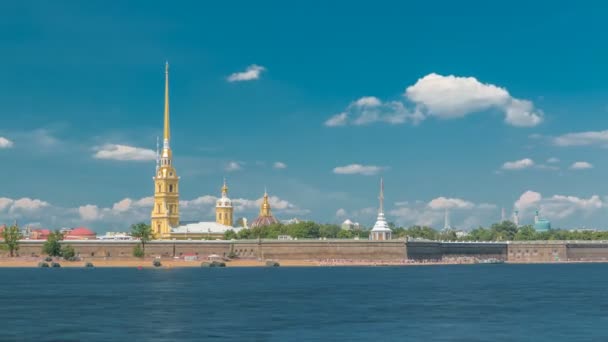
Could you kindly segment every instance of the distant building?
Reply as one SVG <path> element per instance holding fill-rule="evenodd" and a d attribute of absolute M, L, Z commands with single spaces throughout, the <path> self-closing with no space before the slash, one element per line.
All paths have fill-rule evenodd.
<path fill-rule="evenodd" d="M 127 233 L 121 232 L 106 232 L 106 234 L 101 236 L 97 236 L 97 239 L 100 240 L 136 240 L 132 236 Z"/>
<path fill-rule="evenodd" d="M 293 224 L 297 224 L 301 222 L 301 220 L 297 218 L 291 218 L 293 219 L 283 220 L 281 222 L 282 224 L 287 225 Z"/>
<path fill-rule="evenodd" d="M 383 180 L 381 177 L 381 186 L 379 200 L 380 203 L 377 220 L 375 224 L 370 233 L 369 240 L 390 240 L 392 237 L 392 231 L 389 227 L 384 215 L 383 207 L 384 195 L 384 191 Z"/>
<path fill-rule="evenodd" d="M 197 222 L 183 225 L 172 229 L 171 235 L 171 239 L 182 240 L 218 239 L 223 238 L 225 233 L 231 230 L 237 233 L 244 228 L 237 228 L 220 224 L 216 222 Z"/>
<path fill-rule="evenodd" d="M 548 220 L 540 217 L 540 213 L 538 209 L 535 213 L 534 220 L 534 229 L 537 231 L 546 231 L 551 229 L 551 222 Z"/>
<path fill-rule="evenodd" d="M 95 232 L 85 227 L 78 227 L 68 231 L 64 236 L 64 240 L 96 240 L 97 236 Z"/>
<path fill-rule="evenodd" d="M 279 223 L 279 221 L 272 215 L 271 208 L 269 202 L 268 193 L 265 191 L 262 204 L 260 209 L 260 213 L 258 217 L 251 223 L 251 228 L 263 227 Z"/>
<path fill-rule="evenodd" d="M 34 240 L 47 240 L 48 236 L 51 234 L 51 230 L 47 229 L 43 229 L 41 228 L 39 229 L 32 229 L 29 235 L 29 239 Z"/>
<path fill-rule="evenodd" d="M 353 222 L 349 219 L 346 219 L 341 225 L 341 229 L 344 230 L 359 230 L 360 228 L 360 224 L 357 222 Z"/>

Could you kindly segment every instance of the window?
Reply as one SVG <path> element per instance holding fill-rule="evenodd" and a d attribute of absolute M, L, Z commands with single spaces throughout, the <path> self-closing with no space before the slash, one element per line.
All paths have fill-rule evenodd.
<path fill-rule="evenodd" d="M 169 192 L 173 192 L 173 185 L 171 185 L 173 184 L 169 185 Z"/>
<path fill-rule="evenodd" d="M 160 213 L 160 204 L 157 204 L 157 213 Z"/>
<path fill-rule="evenodd" d="M 161 192 L 161 186 L 162 185 L 158 184 L 158 192 Z M 159 175 L 160 177 L 160 174 Z"/>

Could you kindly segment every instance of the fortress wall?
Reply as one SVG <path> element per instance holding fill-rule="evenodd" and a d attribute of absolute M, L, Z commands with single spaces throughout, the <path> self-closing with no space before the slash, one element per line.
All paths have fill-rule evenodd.
<path fill-rule="evenodd" d="M 406 258 L 406 247 L 404 241 L 331 240 L 285 241 L 252 241 L 155 241 L 147 243 L 145 248 L 146 256 L 156 256 L 167 257 L 180 256 L 184 254 L 199 254 L 202 258 L 214 253 L 220 256 L 226 256 L 232 251 L 241 258 L 251 258 L 296 260 L 335 259 L 366 260 L 402 260 Z M 133 248 L 139 243 L 134 241 L 63 241 L 62 244 L 69 244 L 74 247 L 76 254 L 86 258 L 119 257 L 132 257 Z M 42 246 L 44 241 L 23 241 L 20 246 L 19 254 L 23 256 L 36 255 L 42 255 Z"/>
<path fill-rule="evenodd" d="M 402 260 L 406 259 L 406 248 L 405 241 L 366 241 L 344 240 L 340 241 L 334 240 L 329 240 L 325 241 L 296 241 L 284 242 L 278 241 L 266 242 L 259 246 L 259 256 L 264 259 L 270 259 L 279 260 L 283 259 L 300 260 L 328 259 L 369 260 Z M 239 249 L 238 244 L 234 248 Z"/>
<path fill-rule="evenodd" d="M 507 254 L 507 245 L 504 243 L 461 243 L 453 242 L 447 243 L 423 241 L 408 241 L 407 246 L 407 253 L 408 259 L 415 260 L 440 260 L 444 258 L 473 257 L 483 259 L 495 258 L 502 260 L 506 260 Z"/>
<path fill-rule="evenodd" d="M 444 258 L 471 257 L 482 259 L 488 259 L 493 258 L 506 261 L 507 257 L 507 243 L 444 243 L 441 247 L 442 254 Z"/>
<path fill-rule="evenodd" d="M 568 261 L 568 254 L 566 244 L 562 242 L 534 241 L 529 242 L 512 242 L 508 244 L 508 262 L 551 262 Z"/>
<path fill-rule="evenodd" d="M 567 255 L 569 261 L 608 261 L 608 243 L 604 242 L 591 243 L 585 242 L 587 243 L 567 243 Z"/>
<path fill-rule="evenodd" d="M 411 260 L 438 260 L 442 259 L 441 242 L 414 241 L 407 241 L 407 258 Z"/>

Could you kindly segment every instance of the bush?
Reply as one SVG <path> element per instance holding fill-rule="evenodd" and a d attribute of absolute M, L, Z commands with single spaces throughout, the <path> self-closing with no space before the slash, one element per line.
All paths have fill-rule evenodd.
<path fill-rule="evenodd" d="M 274 261 L 266 261 L 266 266 L 269 267 L 278 267 L 281 265 L 278 262 Z"/>
<path fill-rule="evenodd" d="M 86 268 L 92 268 L 94 267 L 93 263 L 89 262 L 86 262 L 85 265 Z"/>
<path fill-rule="evenodd" d="M 52 257 L 48 256 L 44 259 L 46 262 L 52 262 L 53 261 Z"/>
<path fill-rule="evenodd" d="M 61 248 L 61 255 L 63 256 L 64 260 L 75 261 L 70 259 L 76 258 L 75 257 L 75 251 L 72 245 L 66 245 Z"/>
<path fill-rule="evenodd" d="M 133 248 L 133 255 L 134 257 L 143 258 L 144 256 L 144 251 L 141 246 L 140 243 Z"/>
<path fill-rule="evenodd" d="M 68 258 L 67 257 L 67 261 L 72 261 L 70 262 L 78 261 L 78 258 L 73 256 Z"/>
<path fill-rule="evenodd" d="M 161 267 L 162 265 L 160 260 L 159 259 L 155 259 L 153 262 L 153 266 L 156 267 Z"/>
<path fill-rule="evenodd" d="M 39 262 L 38 265 L 38 267 L 43 268 L 48 268 L 49 266 L 50 265 L 46 262 Z"/>
<path fill-rule="evenodd" d="M 52 268 L 60 268 L 61 266 L 59 263 L 53 262 L 51 265 Z"/>

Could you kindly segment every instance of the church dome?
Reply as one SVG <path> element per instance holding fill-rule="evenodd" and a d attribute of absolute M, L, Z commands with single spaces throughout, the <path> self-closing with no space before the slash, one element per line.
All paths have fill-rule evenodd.
<path fill-rule="evenodd" d="M 228 188 L 226 184 L 226 180 L 224 180 L 224 183 L 221 190 L 222 193 L 220 198 L 216 201 L 216 207 L 232 207 L 232 202 L 230 198 L 228 198 Z"/>
<path fill-rule="evenodd" d="M 279 221 L 272 215 L 270 206 L 269 199 L 267 192 L 264 193 L 263 201 L 261 205 L 260 212 L 259 216 L 251 223 L 251 228 L 262 227 L 270 225 L 279 223 Z"/>

